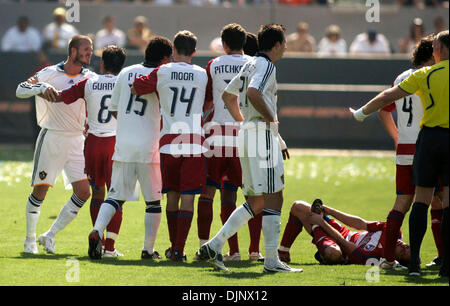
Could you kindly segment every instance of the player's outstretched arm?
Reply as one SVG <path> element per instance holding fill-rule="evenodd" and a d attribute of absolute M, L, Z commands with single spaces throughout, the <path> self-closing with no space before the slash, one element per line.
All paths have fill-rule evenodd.
<path fill-rule="evenodd" d="M 16 97 L 18 98 L 25 99 L 34 96 L 38 95 L 48 100 L 55 98 L 56 100 L 57 91 L 54 87 L 47 83 L 43 82 L 39 82 L 35 76 L 26 81 L 19 84 L 16 90 Z"/>
<path fill-rule="evenodd" d="M 367 221 L 357 216 L 352 215 L 344 213 L 336 209 L 324 205 L 323 207 L 325 215 L 329 215 L 335 218 L 343 223 L 348 226 L 358 230 L 367 230 Z"/>
<path fill-rule="evenodd" d="M 235 121 L 240 122 L 244 121 L 244 118 L 240 110 L 238 100 L 238 96 L 235 95 L 226 91 L 224 91 L 222 95 L 222 98 L 228 110 Z"/>
<path fill-rule="evenodd" d="M 396 86 L 385 90 L 379 94 L 371 100 L 358 110 L 354 110 L 353 108 L 348 108 L 353 114 L 354 118 L 358 121 L 362 121 L 371 114 L 401 98 L 411 95 L 411 93 L 406 92 L 398 86 Z"/>

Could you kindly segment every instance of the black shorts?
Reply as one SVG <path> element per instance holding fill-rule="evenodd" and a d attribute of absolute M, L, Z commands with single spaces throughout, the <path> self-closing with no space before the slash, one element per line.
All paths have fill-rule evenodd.
<path fill-rule="evenodd" d="M 437 186 L 440 177 L 442 186 L 449 186 L 449 130 L 445 128 L 435 127 L 436 128 L 423 127 L 419 133 L 417 141 L 413 164 L 413 178 L 415 186 L 426 187 L 433 187 Z"/>

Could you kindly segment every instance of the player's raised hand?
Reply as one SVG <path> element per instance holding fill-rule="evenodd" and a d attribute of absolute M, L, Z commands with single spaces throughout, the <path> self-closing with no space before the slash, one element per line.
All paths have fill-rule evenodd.
<path fill-rule="evenodd" d="M 49 87 L 44 91 L 43 96 L 46 100 L 47 100 L 51 102 L 58 102 L 58 98 L 60 95 L 60 93 L 53 87 Z"/>
<path fill-rule="evenodd" d="M 362 107 L 357 110 L 353 109 L 354 108 L 349 107 L 350 112 L 354 115 L 353 116 L 357 121 L 361 122 L 369 115 L 364 114 L 363 109 Z"/>

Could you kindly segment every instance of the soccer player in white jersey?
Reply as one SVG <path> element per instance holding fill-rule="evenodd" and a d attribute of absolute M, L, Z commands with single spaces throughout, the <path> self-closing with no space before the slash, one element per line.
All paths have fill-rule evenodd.
<path fill-rule="evenodd" d="M 394 140 L 396 147 L 396 191 L 397 195 L 394 206 L 387 216 L 387 221 L 386 238 L 384 259 L 380 263 L 381 268 L 393 268 L 398 267 L 394 258 L 394 254 L 396 238 L 403 222 L 404 217 L 411 207 L 414 198 L 415 188 L 413 181 L 413 159 L 415 151 L 416 143 L 420 128 L 419 124 L 423 116 L 423 108 L 419 95 L 413 94 L 387 106 L 380 110 L 379 116 L 385 128 Z M 425 66 L 430 66 L 434 64 L 433 51 L 433 36 L 429 36 L 424 38 L 416 45 L 412 55 L 412 60 L 413 68 L 407 70 L 400 74 L 395 80 L 393 86 L 398 85 L 415 71 Z M 442 203 L 438 196 L 433 197 L 431 213 L 432 219 L 432 228 L 433 234 L 439 255 L 431 264 L 440 264 L 439 259 L 442 255 L 442 244 L 441 235 Z M 397 124 L 395 124 L 391 112 L 396 109 L 397 111 Z"/>
<path fill-rule="evenodd" d="M 258 33 L 258 39 L 259 53 L 244 65 L 240 71 L 232 80 L 226 88 L 222 97 L 235 121 L 243 121 L 239 134 L 239 154 L 243 176 L 243 183 L 242 190 L 247 199 L 246 203 L 236 209 L 215 237 L 202 246 L 199 251 L 202 258 L 209 259 L 219 269 L 228 270 L 223 264 L 221 252 L 224 242 L 233 235 L 255 215 L 263 210 L 263 217 L 262 226 L 265 244 L 264 272 L 299 272 L 303 270 L 291 268 L 279 260 L 277 251 L 280 229 L 280 218 L 283 199 L 282 190 L 284 186 L 284 169 L 282 152 L 278 135 L 277 102 L 277 86 L 274 62 L 282 58 L 286 48 L 285 29 L 282 25 L 270 24 L 261 27 Z M 240 94 L 239 102 L 242 102 L 242 114 L 239 108 L 238 99 Z"/>
<path fill-rule="evenodd" d="M 207 154 L 207 169 L 206 186 L 198 201 L 198 214 L 197 221 L 199 242 L 201 246 L 208 241 L 213 217 L 213 201 L 217 188 L 221 193 L 221 211 L 220 218 L 224 224 L 236 207 L 237 189 L 242 185 L 242 173 L 237 150 L 237 136 L 239 129 L 239 125 L 228 112 L 221 97 L 226 86 L 251 57 L 243 54 L 243 47 L 246 40 L 246 30 L 237 24 L 230 24 L 223 27 L 221 34 L 222 44 L 226 54 L 212 59 L 205 68 L 208 75 L 208 89 L 212 91 L 213 97 L 213 108 L 212 119 L 205 124 L 206 144 L 210 150 Z M 240 260 L 241 256 L 239 250 L 237 233 L 228 240 L 230 249 L 229 253 L 224 255 L 224 260 Z"/>
<path fill-rule="evenodd" d="M 167 217 L 171 246 L 164 254 L 173 261 L 186 261 L 186 256 L 183 251 L 192 221 L 195 195 L 201 193 L 204 184 L 206 167 L 203 153 L 207 150 L 203 147 L 204 133 L 202 126 L 202 115 L 206 96 L 207 101 L 211 100 L 211 93 L 206 93 L 208 77 L 205 69 L 191 63 L 195 50 L 197 39 L 194 34 L 188 31 L 179 31 L 174 38 L 174 62 L 159 67 L 150 74 L 136 79 L 133 85 L 133 90 L 140 95 L 153 93 L 158 95 L 162 118 L 162 126 L 160 138 L 161 168 L 163 183 L 163 193 L 167 193 Z"/>
<path fill-rule="evenodd" d="M 93 229 L 89 236 L 89 248 L 88 253 L 91 259 L 100 259 L 102 255 L 102 238 L 104 230 L 116 212 L 127 201 L 137 201 L 139 197 L 139 186 L 146 203 L 144 245 L 141 254 L 141 259 L 158 259 L 162 257 L 153 249 L 161 219 L 161 179 L 159 149 L 158 143 L 160 128 L 160 116 L 157 94 L 134 95 L 130 89 L 135 79 L 150 73 L 159 65 L 170 62 L 172 51 L 172 43 L 165 37 L 155 37 L 149 43 L 146 49 L 144 63 L 130 66 L 123 69 L 118 76 L 112 94 L 111 102 L 109 109 L 117 119 L 117 130 L 111 182 L 106 201 L 102 204 Z"/>
<path fill-rule="evenodd" d="M 105 198 L 105 185 L 109 189 L 111 181 L 112 167 L 112 158 L 114 151 L 117 122 L 108 110 L 114 85 L 118 74 L 122 68 L 126 57 L 124 49 L 114 46 L 108 46 L 102 50 L 102 59 L 100 65 L 100 71 L 101 75 L 96 75 L 90 78 L 82 80 L 70 88 L 58 93 L 58 96 L 55 102 L 63 102 L 66 104 L 71 104 L 81 99 L 86 100 L 88 126 L 87 135 L 85 142 L 84 152 L 86 164 L 86 173 L 91 185 L 92 194 L 90 206 L 90 211 L 92 223 L 95 224 L 99 209 Z M 115 249 L 115 241 L 119 232 L 122 220 L 122 211 L 120 208 L 111 220 L 106 229 L 106 239 L 103 240 L 105 249 L 104 254 L 105 257 L 115 257 L 123 255 Z"/>
<path fill-rule="evenodd" d="M 31 184 L 33 190 L 28 199 L 26 206 L 26 236 L 24 245 L 25 253 L 38 253 L 36 242 L 36 229 L 39 218 L 41 206 L 46 196 L 48 189 L 54 185 L 58 176 L 64 171 L 66 188 L 71 185 L 73 189 L 73 195 L 61 210 L 57 218 L 48 231 L 39 237 L 39 243 L 44 246 L 44 250 L 50 253 L 55 253 L 54 239 L 55 235 L 69 224 L 76 216 L 79 210 L 90 196 L 89 184 L 85 172 L 85 162 L 83 153 L 84 141 L 83 133 L 85 126 L 86 114 L 85 103 L 81 99 L 69 105 L 49 102 L 50 97 L 55 97 L 57 90 L 63 90 L 88 77 L 93 76 L 92 72 L 82 67 L 89 64 L 92 54 L 92 40 L 86 36 L 77 35 L 72 38 L 68 46 L 68 56 L 67 60 L 56 65 L 47 67 L 37 73 L 32 77 L 18 86 L 16 92 L 18 98 L 36 97 L 36 112 L 38 125 L 42 128 L 37 140 L 34 156 Z"/>

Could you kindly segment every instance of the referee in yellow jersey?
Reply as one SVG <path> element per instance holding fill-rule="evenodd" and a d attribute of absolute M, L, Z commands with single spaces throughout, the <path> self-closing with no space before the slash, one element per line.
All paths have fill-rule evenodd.
<path fill-rule="evenodd" d="M 367 116 L 385 106 L 399 99 L 412 94 L 417 93 L 421 99 L 424 111 L 424 115 L 420 124 L 421 128 L 417 141 L 413 165 L 413 176 L 416 187 L 415 194 L 415 200 L 409 217 L 411 259 L 409 265 L 409 274 L 420 276 L 420 247 L 427 228 L 427 212 L 434 192 L 434 188 L 438 183 L 440 177 L 443 188 L 443 205 L 444 209 L 442 223 L 443 257 L 439 275 L 448 277 L 449 267 L 449 242 L 448 238 L 449 232 L 448 216 L 449 204 L 449 30 L 440 32 L 436 35 L 433 44 L 433 54 L 436 64 L 418 70 L 398 85 L 382 92 L 358 110 L 351 109 L 356 120 L 363 121 Z"/>

